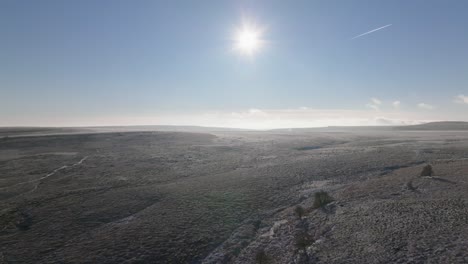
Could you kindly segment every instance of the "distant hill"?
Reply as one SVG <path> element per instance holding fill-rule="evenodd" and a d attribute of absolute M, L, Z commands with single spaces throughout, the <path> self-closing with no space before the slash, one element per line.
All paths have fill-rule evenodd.
<path fill-rule="evenodd" d="M 432 122 L 418 125 L 414 125 L 406 126 L 396 127 L 396 129 L 401 130 L 437 130 L 453 130 L 467 130 L 468 132 L 468 122 L 452 121 L 445 121 L 441 122 Z"/>
<path fill-rule="evenodd" d="M 468 122 L 454 121 L 444 121 L 442 122 L 432 122 L 418 125 L 396 126 L 330 126 L 326 127 L 304 128 L 293 128 L 273 129 L 268 131 L 277 132 L 296 132 L 300 133 L 305 132 L 364 132 L 368 131 L 371 132 L 375 132 L 382 131 L 380 132 L 400 130 L 409 131 L 415 130 L 440 131 L 468 131 Z"/>
<path fill-rule="evenodd" d="M 31 136 L 52 135 L 69 134 L 84 133 L 93 132 L 85 128 L 74 128 L 70 127 L 66 128 L 54 127 L 0 127 L 0 138 L 4 137 L 25 136 Z"/>
<path fill-rule="evenodd" d="M 147 126 L 143 125 L 141 126 L 118 126 L 86 127 L 0 127 L 0 138 L 6 137 L 33 136 L 55 135 L 74 134 L 104 133 L 115 132 L 135 132 L 154 131 L 177 132 L 199 132 L 197 133 L 240 131 L 250 131 L 243 129 L 215 127 L 189 126 L 152 125 Z"/>
<path fill-rule="evenodd" d="M 352 132 L 375 131 L 390 131 L 395 127 L 391 126 L 330 126 L 326 127 L 322 127 L 302 128 L 291 128 L 273 129 L 268 131 L 275 132 L 295 132 L 299 133 L 318 132 Z"/>
<path fill-rule="evenodd" d="M 129 132 L 152 131 L 157 131 L 178 132 L 217 132 L 240 131 L 249 131 L 246 129 L 231 128 L 217 127 L 191 126 L 164 125 L 139 125 L 137 126 L 114 126 L 92 127 L 87 127 L 87 129 L 94 130 L 98 132 Z"/>

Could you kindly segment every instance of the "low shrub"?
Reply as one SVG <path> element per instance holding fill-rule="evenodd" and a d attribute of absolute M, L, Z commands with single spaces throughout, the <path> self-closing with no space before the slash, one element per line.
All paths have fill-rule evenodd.
<path fill-rule="evenodd" d="M 255 262 L 258 264 L 266 264 L 271 263 L 271 259 L 266 253 L 263 249 L 260 249 L 256 254 L 255 258 Z"/>
<path fill-rule="evenodd" d="M 425 166 L 424 166 L 420 174 L 420 176 L 433 176 L 434 174 L 434 173 L 433 169 L 431 165 L 427 165 Z"/>
<path fill-rule="evenodd" d="M 257 220 L 259 219 L 255 220 L 254 220 L 252 224 L 254 228 L 256 231 L 260 228 L 262 223 L 261 220 Z"/>
<path fill-rule="evenodd" d="M 32 220 L 30 215 L 26 213 L 20 211 L 15 222 L 15 225 L 18 229 L 23 230 L 28 230 L 30 227 L 32 223 Z"/>
<path fill-rule="evenodd" d="M 300 219 L 305 215 L 306 211 L 302 206 L 299 205 L 295 207 L 294 211 L 297 217 Z"/>
<path fill-rule="evenodd" d="M 411 191 L 416 191 L 417 189 L 418 188 L 414 186 L 412 180 L 408 181 L 406 184 L 406 188 Z"/>
<path fill-rule="evenodd" d="M 319 191 L 314 194 L 314 199 L 313 208 L 319 208 L 323 207 L 334 200 L 327 192 L 323 191 Z"/>
<path fill-rule="evenodd" d="M 16 209 L 8 209 L 10 210 L 6 210 L 1 214 L 0 215 L 0 230 L 3 230 L 12 228 L 16 228 L 20 230 L 28 230 L 32 224 L 32 220 L 31 216 L 27 213 L 23 211 Z"/>
<path fill-rule="evenodd" d="M 295 235 L 295 244 L 298 249 L 302 250 L 306 250 L 306 248 L 310 246 L 314 241 L 311 235 L 304 231 L 303 231 Z"/>

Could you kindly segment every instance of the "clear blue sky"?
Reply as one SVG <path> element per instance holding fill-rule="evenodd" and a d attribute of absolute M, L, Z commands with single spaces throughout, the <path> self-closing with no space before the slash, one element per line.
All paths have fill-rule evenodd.
<path fill-rule="evenodd" d="M 243 126 L 260 128 L 315 125 L 311 119 L 321 120 L 318 124 L 328 125 L 331 119 L 350 119 L 349 124 L 417 122 L 422 120 L 463 119 L 468 112 L 468 1 L 47 1 L 0 0 L 0 125 L 114 125 L 114 124 L 193 124 L 194 125 Z M 267 43 L 255 54 L 247 57 L 233 50 L 233 33 L 243 20 L 248 20 L 265 29 L 261 38 Z M 392 25 L 356 39 L 355 36 L 383 26 Z M 267 122 L 259 127 L 251 124 Z M 296 120 L 289 123 L 285 119 Z"/>

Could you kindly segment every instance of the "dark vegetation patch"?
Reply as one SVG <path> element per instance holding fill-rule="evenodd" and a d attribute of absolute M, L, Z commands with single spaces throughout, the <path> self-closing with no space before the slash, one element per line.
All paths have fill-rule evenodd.
<path fill-rule="evenodd" d="M 307 247 L 309 247 L 314 241 L 313 237 L 304 230 L 302 230 L 296 234 L 295 239 L 295 245 L 299 250 L 303 250 L 305 251 Z"/>
<path fill-rule="evenodd" d="M 262 249 L 258 251 L 255 256 L 255 263 L 260 264 L 267 264 L 272 262 L 271 256 L 270 258 L 263 249 Z"/>
<path fill-rule="evenodd" d="M 305 215 L 306 211 L 302 206 L 299 205 L 295 207 L 294 211 L 297 217 L 300 219 Z"/>
<path fill-rule="evenodd" d="M 411 191 L 416 191 L 417 189 L 418 188 L 413 185 L 413 181 L 411 180 L 406 183 L 406 188 Z"/>
<path fill-rule="evenodd" d="M 323 148 L 320 146 L 302 146 L 304 147 L 299 147 L 295 149 L 301 151 L 313 150 Z"/>
<path fill-rule="evenodd" d="M 424 166 L 420 174 L 420 176 L 433 176 L 434 174 L 434 173 L 433 169 L 431 165 L 427 165 L 425 166 Z"/>
<path fill-rule="evenodd" d="M 29 229 L 32 224 L 32 218 L 30 214 L 23 210 L 15 209 L 11 209 L 4 212 L 0 215 L 0 232 L 3 231 L 10 229 L 16 228 L 16 229 L 24 231 Z"/>
<path fill-rule="evenodd" d="M 334 200 L 327 192 L 323 191 L 319 191 L 314 194 L 314 199 L 313 208 L 318 209 L 316 208 L 321 208 L 330 203 L 334 201 Z"/>
<path fill-rule="evenodd" d="M 241 149 L 240 147 L 234 146 L 209 146 L 209 147 L 214 149 L 216 151 L 228 152 L 229 151 L 240 151 Z"/>

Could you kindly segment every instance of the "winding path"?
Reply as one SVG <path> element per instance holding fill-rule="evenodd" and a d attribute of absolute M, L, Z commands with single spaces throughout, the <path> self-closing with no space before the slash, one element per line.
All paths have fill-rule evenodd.
<path fill-rule="evenodd" d="M 43 176 L 38 179 L 22 182 L 12 185 L 4 187 L 1 187 L 0 190 L 10 188 L 16 186 L 25 184 L 29 183 L 38 182 L 33 189 L 27 192 L 27 193 L 34 192 L 42 182 L 42 180 L 46 179 L 54 175 L 58 172 L 63 170 L 67 168 L 70 168 L 78 166 L 82 164 L 89 156 L 86 156 L 79 161 L 71 165 L 66 165 L 62 166 Z"/>

